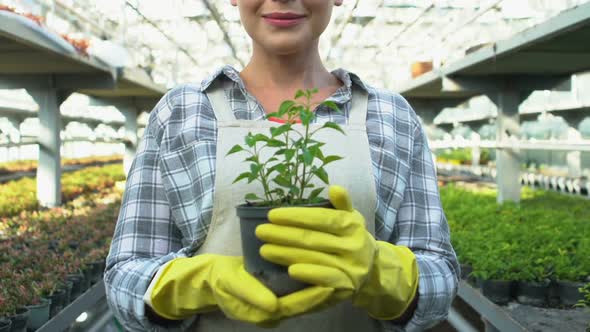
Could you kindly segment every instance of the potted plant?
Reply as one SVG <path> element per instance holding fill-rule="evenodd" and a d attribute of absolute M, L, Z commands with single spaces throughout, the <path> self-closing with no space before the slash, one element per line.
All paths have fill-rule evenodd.
<path fill-rule="evenodd" d="M 24 306 L 29 310 L 29 315 L 28 328 L 32 330 L 36 330 L 48 321 L 50 317 L 50 310 L 51 300 L 41 296 L 42 292 L 37 283 L 31 279 L 26 271 L 18 282 L 21 285 L 27 285 L 22 288 L 21 296 L 23 296 L 23 301 L 28 304 Z"/>
<path fill-rule="evenodd" d="M 239 181 L 258 182 L 262 186 L 263 198 L 251 192 L 244 196 L 246 203 L 236 206 L 237 215 L 240 219 L 243 252 L 246 270 L 255 276 L 276 294 L 281 296 L 306 287 L 303 283 L 290 279 L 285 267 L 268 262 L 259 255 L 259 250 L 262 243 L 255 235 L 255 230 L 258 225 L 268 222 L 267 216 L 269 211 L 275 207 L 288 206 L 331 207 L 330 201 L 320 196 L 325 187 L 316 181 L 318 186 L 311 181 L 318 178 L 325 185 L 329 184 L 329 177 L 324 166 L 343 158 L 335 155 L 324 155 L 322 148 L 326 143 L 315 140 L 314 135 L 325 128 L 345 133 L 335 122 L 327 122 L 313 129 L 309 127 L 315 118 L 311 100 L 317 89 L 303 91 L 298 90 L 294 100 L 282 101 L 278 111 L 267 115 L 267 117 L 286 118 L 286 122 L 280 126 L 270 128 L 269 135 L 248 133 L 245 138 L 245 146 L 235 144 L 227 154 L 244 153 L 248 155 L 243 161 L 249 164 L 249 170 L 240 174 L 235 178 L 234 183 Z M 338 112 L 339 110 L 335 103 L 328 101 L 320 103 Z M 295 100 L 301 98 L 306 101 L 300 103 Z M 297 119 L 301 121 L 300 125 L 296 123 Z"/>
<path fill-rule="evenodd" d="M 9 317 L 15 314 L 17 306 L 16 302 L 11 293 L 9 293 L 9 289 L 6 284 L 2 283 L 0 289 L 0 331 L 10 331 L 11 321 Z"/>
<path fill-rule="evenodd" d="M 25 332 L 27 328 L 30 313 L 28 309 L 22 305 L 26 303 L 22 301 L 27 295 L 27 290 L 22 284 L 14 283 L 14 280 L 13 283 L 10 287 L 5 294 L 4 298 L 12 302 L 11 305 L 11 314 L 6 317 L 11 321 L 11 332 Z M 4 316 L 1 313 L 0 316 Z"/>
<path fill-rule="evenodd" d="M 540 307 L 545 305 L 548 299 L 550 282 L 543 266 L 534 266 L 522 264 L 521 269 L 515 276 L 517 282 L 515 294 L 516 296 L 516 300 L 520 303 Z"/>
<path fill-rule="evenodd" d="M 557 282 L 556 280 L 557 292 L 558 292 L 561 305 L 568 307 L 575 305 L 579 301 L 583 299 L 583 295 L 579 290 L 585 285 L 588 274 L 587 269 L 571 257 L 571 253 L 564 250 L 558 250 L 559 255 L 554 258 Z"/>
<path fill-rule="evenodd" d="M 502 305 L 507 304 L 512 299 L 513 289 L 513 281 L 509 279 L 502 261 L 496 255 L 491 257 L 481 257 L 480 261 L 474 263 L 474 272 L 471 273 L 477 280 L 478 287 L 481 289 L 483 295 L 493 302 Z"/>

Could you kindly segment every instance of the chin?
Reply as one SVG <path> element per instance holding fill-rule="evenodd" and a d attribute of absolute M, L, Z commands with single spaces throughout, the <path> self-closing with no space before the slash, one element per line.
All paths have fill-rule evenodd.
<path fill-rule="evenodd" d="M 304 46 L 313 44 L 309 41 L 289 39 L 286 40 L 279 40 L 267 41 L 262 44 L 265 49 L 275 54 L 280 55 L 286 55 L 300 52 L 303 50 L 308 49 L 312 46 Z"/>

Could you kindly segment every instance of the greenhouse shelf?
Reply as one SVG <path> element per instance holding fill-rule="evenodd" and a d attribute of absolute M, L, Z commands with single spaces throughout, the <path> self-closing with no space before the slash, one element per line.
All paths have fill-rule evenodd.
<path fill-rule="evenodd" d="M 578 197 L 590 198 L 590 181 L 582 178 L 571 178 L 560 176 L 552 176 L 529 172 L 523 172 L 520 179 L 521 185 L 526 185 L 532 188 L 548 190 Z M 437 165 L 437 171 L 442 175 L 446 172 L 452 173 L 467 174 L 474 176 L 483 181 L 488 181 L 493 182 L 496 177 L 496 168 L 484 166 L 457 165 L 438 162 Z"/>
<path fill-rule="evenodd" d="M 105 288 L 103 280 L 101 280 L 92 286 L 92 287 L 66 307 L 55 316 L 37 330 L 37 332 L 58 332 L 67 330 L 71 324 L 73 324 L 78 316 L 84 312 L 90 310 L 101 300 L 105 297 Z"/>
<path fill-rule="evenodd" d="M 453 140 L 449 141 L 432 141 L 431 146 L 432 150 L 441 149 L 476 148 L 500 149 L 509 150 L 522 150 L 545 151 L 573 151 L 590 152 L 590 140 L 566 141 L 568 140 L 549 140 L 521 141 L 517 140 L 511 141 L 509 140 L 500 142 L 488 140 L 483 140 L 479 142 L 475 142 L 468 140 Z"/>
<path fill-rule="evenodd" d="M 458 296 L 479 313 L 482 317 L 484 319 L 496 329 L 503 332 L 513 332 L 520 331 L 518 332 L 529 331 L 521 325 L 509 315 L 509 313 L 499 306 L 490 301 L 479 291 L 474 288 L 465 281 L 461 281 L 459 287 Z M 488 326 L 485 331 L 497 331 Z"/>
<path fill-rule="evenodd" d="M 590 316 L 583 308 L 571 309 L 541 308 L 512 302 L 504 306 L 497 305 L 488 299 L 477 289 L 464 280 L 459 283 L 458 297 L 479 314 L 485 323 L 485 332 L 511 332 L 516 331 L 520 332 L 537 331 L 556 331 L 560 329 L 574 331 L 582 331 L 588 323 Z M 467 319 L 456 317 L 462 314 L 457 310 L 452 310 L 453 317 L 449 316 L 449 322 L 461 331 L 465 329 L 459 329 L 457 322 L 463 323 L 469 329 L 473 327 L 468 324 Z"/>

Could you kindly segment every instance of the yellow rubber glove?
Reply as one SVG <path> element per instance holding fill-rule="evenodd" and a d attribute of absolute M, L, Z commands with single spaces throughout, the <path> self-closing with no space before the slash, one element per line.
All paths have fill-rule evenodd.
<path fill-rule="evenodd" d="M 207 254 L 186 258 L 177 258 L 170 262 L 160 274 L 150 295 L 152 309 L 159 315 L 165 318 L 175 320 L 187 318 L 196 314 L 212 311 L 219 308 L 229 318 L 254 323 L 260 323 L 269 320 L 273 320 L 278 307 L 278 300 L 274 294 L 244 269 L 242 257 L 236 257 Z"/>
<path fill-rule="evenodd" d="M 364 217 L 357 211 L 353 209 L 349 193 L 341 186 L 331 186 L 329 190 L 329 198 L 335 209 L 295 207 L 272 209 L 269 214 L 270 224 L 264 224 L 257 227 L 256 236 L 267 243 L 261 247 L 260 253 L 265 259 L 281 265 L 289 266 L 289 275 L 295 279 L 312 284 L 350 292 L 353 296 L 353 304 L 366 308 L 371 316 L 378 319 L 394 319 L 400 316 L 412 302 L 417 288 L 418 273 L 415 257 L 409 249 L 392 245 L 386 242 L 378 241 L 366 230 Z M 334 292 L 339 296 L 343 293 Z"/>
<path fill-rule="evenodd" d="M 173 259 L 160 273 L 149 295 L 150 305 L 155 312 L 162 317 L 173 320 L 184 319 L 200 313 L 204 313 L 220 309 L 228 318 L 265 326 L 276 326 L 281 319 L 302 314 L 311 310 L 318 306 L 333 294 L 334 290 L 324 287 L 310 287 L 301 291 L 290 294 L 279 299 L 266 287 L 244 269 L 242 257 L 236 257 L 208 254 L 204 254 L 193 257 Z"/>
<path fill-rule="evenodd" d="M 387 242 L 381 241 L 377 241 L 378 248 L 376 257 L 373 263 L 373 267 L 366 282 L 356 293 L 353 297 L 353 304 L 366 309 L 371 317 L 382 320 L 391 320 L 399 318 L 408 308 L 416 296 L 418 285 L 418 268 L 415 256 L 409 248 L 402 246 L 397 246 Z"/>

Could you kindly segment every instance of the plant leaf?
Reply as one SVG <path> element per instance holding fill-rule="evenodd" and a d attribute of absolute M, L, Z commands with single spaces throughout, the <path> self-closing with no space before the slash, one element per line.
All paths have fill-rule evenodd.
<path fill-rule="evenodd" d="M 294 156 L 296 151 L 293 149 L 286 149 L 285 151 L 285 155 L 286 161 L 290 161 Z"/>
<path fill-rule="evenodd" d="M 252 156 L 251 156 L 245 159 L 244 161 L 248 161 L 256 163 L 259 163 L 258 156 L 254 155 Z"/>
<path fill-rule="evenodd" d="M 249 193 L 245 195 L 245 200 L 261 200 L 263 199 L 259 197 L 255 194 L 253 193 Z"/>
<path fill-rule="evenodd" d="M 248 133 L 245 138 L 245 143 L 250 147 L 254 147 L 256 143 L 256 141 L 254 137 L 251 133 Z"/>
<path fill-rule="evenodd" d="M 291 186 L 289 190 L 289 194 L 290 193 L 294 195 L 298 195 L 300 193 L 300 189 L 296 186 Z"/>
<path fill-rule="evenodd" d="M 277 171 L 282 174 L 283 173 L 284 173 L 286 169 L 286 165 L 281 163 L 279 163 L 273 166 L 268 169 L 268 174 L 273 173 L 271 172 Z"/>
<path fill-rule="evenodd" d="M 285 143 L 279 140 L 273 139 L 271 139 L 267 142 L 267 146 L 272 147 L 282 147 L 286 145 Z"/>
<path fill-rule="evenodd" d="M 260 164 L 255 163 L 251 163 L 250 166 L 251 173 L 252 173 L 257 175 L 262 167 Z"/>
<path fill-rule="evenodd" d="M 303 142 L 304 142 L 303 138 L 300 138 L 296 140 L 292 140 L 292 143 L 293 147 L 299 148 L 303 146 Z"/>
<path fill-rule="evenodd" d="M 322 188 L 318 188 L 312 191 L 310 194 L 308 199 L 312 200 L 316 198 L 324 189 L 323 186 Z"/>
<path fill-rule="evenodd" d="M 303 126 L 308 126 L 312 119 L 313 115 L 313 113 L 307 110 L 303 110 L 300 114 L 300 118 Z"/>
<path fill-rule="evenodd" d="M 252 174 L 249 172 L 245 172 L 243 173 L 242 173 L 238 176 L 236 177 L 232 183 L 232 184 L 249 177 Z"/>
<path fill-rule="evenodd" d="M 304 164 L 308 166 L 312 164 L 313 162 L 314 156 L 310 153 L 309 149 L 308 149 L 304 147 L 303 150 L 303 158 Z"/>
<path fill-rule="evenodd" d="M 290 112 L 291 115 L 296 116 L 301 114 L 305 108 L 302 106 L 293 106 Z"/>
<path fill-rule="evenodd" d="M 310 152 L 314 157 L 319 159 L 320 161 L 324 162 L 324 157 L 323 153 L 320 148 L 320 144 L 316 144 L 309 147 Z"/>
<path fill-rule="evenodd" d="M 254 138 L 257 142 L 261 141 L 263 142 L 267 142 L 270 138 L 267 136 L 263 134 L 256 134 L 254 137 Z"/>
<path fill-rule="evenodd" d="M 346 134 L 341 128 L 339 125 L 333 122 L 327 122 L 323 125 L 322 129 L 325 128 L 330 128 L 338 131 L 346 135 Z"/>
<path fill-rule="evenodd" d="M 291 184 L 289 183 L 288 179 L 281 175 L 279 175 L 273 179 L 274 182 L 283 187 L 285 187 L 290 188 Z"/>
<path fill-rule="evenodd" d="M 309 203 L 319 203 L 323 201 L 324 199 L 320 197 L 316 197 L 312 199 L 311 198 Z"/>
<path fill-rule="evenodd" d="M 265 114 L 265 119 L 268 119 L 272 117 L 279 117 L 279 113 L 277 112 L 273 112 Z"/>
<path fill-rule="evenodd" d="M 257 177 L 258 174 L 254 173 L 250 173 L 248 177 L 248 183 L 252 183 Z"/>
<path fill-rule="evenodd" d="M 291 130 L 291 124 L 287 123 L 277 128 L 273 127 L 270 129 L 272 137 L 275 137 L 280 135 L 290 130 Z"/>
<path fill-rule="evenodd" d="M 231 154 L 239 152 L 245 150 L 239 145 L 234 145 L 226 155 L 226 156 Z"/>
<path fill-rule="evenodd" d="M 336 155 L 332 155 L 325 157 L 323 161 L 325 166 L 326 165 L 334 161 L 340 160 L 344 158 Z"/>
<path fill-rule="evenodd" d="M 291 100 L 285 100 L 287 101 L 283 101 L 280 106 L 279 109 L 278 113 L 279 117 L 281 117 L 288 112 L 291 108 L 291 107 L 295 105 L 295 102 Z"/>
<path fill-rule="evenodd" d="M 326 184 L 329 184 L 328 174 L 327 173 L 323 167 L 321 167 L 317 169 L 312 172 L 322 181 Z"/>
<path fill-rule="evenodd" d="M 324 105 L 337 112 L 341 113 L 341 111 L 340 109 L 335 102 L 331 101 L 325 101 L 321 104 Z"/>
<path fill-rule="evenodd" d="M 298 90 L 296 93 L 294 98 L 297 99 L 305 95 L 305 92 L 302 90 Z"/>

